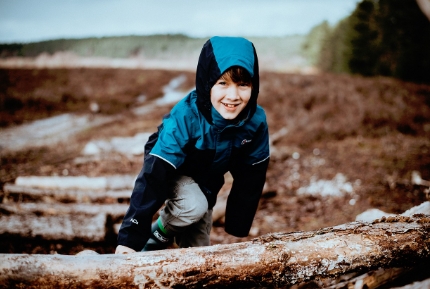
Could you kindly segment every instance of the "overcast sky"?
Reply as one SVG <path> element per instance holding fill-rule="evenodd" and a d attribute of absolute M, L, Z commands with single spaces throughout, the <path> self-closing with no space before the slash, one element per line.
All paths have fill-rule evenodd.
<path fill-rule="evenodd" d="M 182 33 L 194 37 L 206 37 L 216 35 L 257 36 L 278 36 L 307 33 L 312 27 L 326 20 L 332 25 L 350 14 L 360 0 L 219 0 L 215 1 L 197 0 L 41 0 L 0 0 L 0 43 L 21 42 L 28 42 L 62 38 L 100 37 L 105 36 L 162 34 Z"/>

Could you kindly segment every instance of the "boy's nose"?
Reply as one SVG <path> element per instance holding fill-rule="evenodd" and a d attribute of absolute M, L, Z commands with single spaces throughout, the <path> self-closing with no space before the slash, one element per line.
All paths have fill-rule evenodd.
<path fill-rule="evenodd" d="M 238 89 L 237 85 L 230 85 L 227 92 L 227 98 L 232 99 L 237 99 L 238 97 Z"/>

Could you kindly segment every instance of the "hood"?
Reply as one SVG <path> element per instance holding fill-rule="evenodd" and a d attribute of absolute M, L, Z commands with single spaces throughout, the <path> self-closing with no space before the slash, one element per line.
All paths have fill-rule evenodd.
<path fill-rule="evenodd" d="M 213 123 L 211 112 L 212 105 L 210 99 L 210 91 L 212 87 L 223 73 L 231 67 L 235 66 L 239 66 L 247 70 L 250 74 L 252 78 L 252 85 L 253 87 L 250 100 L 244 110 L 239 114 L 238 119 L 241 120 L 252 117 L 256 110 L 259 90 L 259 75 L 258 60 L 255 48 L 253 44 L 245 38 L 237 37 L 220 37 L 216 36 L 209 39 L 204 45 L 199 58 L 196 74 L 196 81 L 197 103 L 198 108 L 209 123 Z"/>

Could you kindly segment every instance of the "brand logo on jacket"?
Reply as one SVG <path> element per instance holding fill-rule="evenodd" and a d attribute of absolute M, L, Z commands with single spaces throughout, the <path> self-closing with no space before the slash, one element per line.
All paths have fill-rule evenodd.
<path fill-rule="evenodd" d="M 138 224 L 138 221 L 136 219 L 132 218 L 130 221 L 135 224 Z"/>
<path fill-rule="evenodd" d="M 241 142 L 241 145 L 244 145 L 251 142 L 252 140 L 253 139 L 249 140 L 245 139 Z"/>

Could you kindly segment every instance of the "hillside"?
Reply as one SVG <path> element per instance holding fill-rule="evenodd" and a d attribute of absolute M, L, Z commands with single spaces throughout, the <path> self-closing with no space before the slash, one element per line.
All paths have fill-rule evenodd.
<path fill-rule="evenodd" d="M 202 46 L 208 38 L 193 38 L 182 35 L 152 35 L 148 36 L 131 36 L 76 39 L 61 39 L 39 42 L 20 44 L 0 44 L 0 67 L 6 67 L 11 68 L 16 67 L 61 68 L 68 67 L 139 68 L 150 69 L 159 68 L 194 71 L 196 63 Z M 264 70 L 296 72 L 311 72 L 315 70 L 310 59 L 316 56 L 304 52 L 304 41 L 308 47 L 316 45 L 315 41 L 306 40 L 306 35 L 294 35 L 282 37 L 249 37 L 259 52 L 259 58 L 260 68 Z"/>

